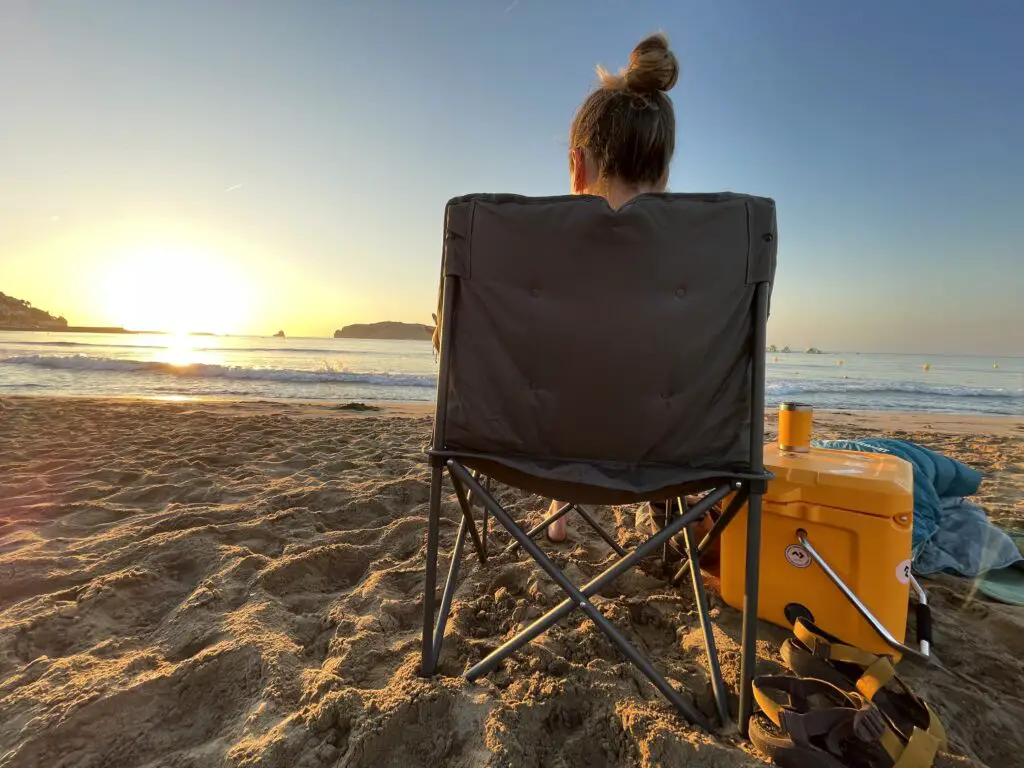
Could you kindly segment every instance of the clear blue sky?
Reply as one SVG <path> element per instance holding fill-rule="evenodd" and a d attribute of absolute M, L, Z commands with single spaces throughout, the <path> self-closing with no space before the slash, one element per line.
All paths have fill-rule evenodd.
<path fill-rule="evenodd" d="M 95 285 L 135 286 L 144 303 L 155 304 L 167 288 L 191 322 L 218 317 L 195 306 L 221 290 L 245 292 L 228 330 L 325 335 L 343 323 L 387 319 L 428 322 L 436 291 L 443 203 L 451 196 L 472 191 L 567 192 L 566 135 L 573 111 L 595 82 L 594 64 L 622 67 L 635 41 L 653 30 L 666 30 L 684 70 L 674 95 L 680 136 L 670 187 L 682 191 L 732 190 L 773 196 L 780 206 L 780 264 L 770 339 L 779 344 L 845 349 L 1020 354 L 1024 348 L 1024 208 L 1024 2 L 703 1 L 487 0 L 396 2 L 175 0 L 171 2 L 7 0 L 0 29 L 0 289 L 82 323 L 125 322 Z"/>

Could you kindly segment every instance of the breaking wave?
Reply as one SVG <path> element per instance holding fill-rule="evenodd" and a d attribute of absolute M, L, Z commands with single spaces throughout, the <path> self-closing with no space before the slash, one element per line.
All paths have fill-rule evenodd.
<path fill-rule="evenodd" d="M 977 398 L 1024 398 L 1024 389 L 984 388 L 936 385 L 915 382 L 856 380 L 811 380 L 805 381 L 777 380 L 767 382 L 766 394 L 770 396 L 798 396 L 818 394 L 860 394 L 883 395 L 898 394 L 925 395 L 933 397 Z"/>
<path fill-rule="evenodd" d="M 92 372 L 103 371 L 174 376 L 180 378 L 202 378 L 240 380 L 258 380 L 299 383 L 347 383 L 399 387 L 414 387 L 433 388 L 437 382 L 435 376 L 380 372 L 366 373 L 332 369 L 326 366 L 321 370 L 306 370 L 244 367 L 200 363 L 180 365 L 165 362 L 107 358 L 82 355 L 54 356 L 46 355 L 25 355 L 0 359 L 0 364 L 27 366 L 43 369 Z"/>

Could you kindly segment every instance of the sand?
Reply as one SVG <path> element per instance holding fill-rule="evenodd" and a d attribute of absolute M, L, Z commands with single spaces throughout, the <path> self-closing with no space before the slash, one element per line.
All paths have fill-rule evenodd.
<path fill-rule="evenodd" d="M 417 677 L 428 480 L 421 452 L 429 437 L 431 419 L 422 408 L 347 413 L 325 405 L 213 404 L 6 398 L 0 407 L 0 766 L 484 766 L 759 766 L 764 760 L 735 737 L 714 738 L 687 727 L 588 622 L 574 616 L 522 651 L 486 680 L 469 685 L 459 673 L 559 598 L 557 591 L 525 558 L 495 557 L 486 569 L 467 555 L 437 678 Z M 928 580 L 937 618 L 934 664 L 901 664 L 905 676 L 943 717 L 961 765 L 1024 766 L 1024 610 L 979 600 L 963 579 Z M 1024 527 L 1024 420 L 959 417 L 835 414 L 819 416 L 820 433 L 837 436 L 889 433 L 918 440 L 978 466 L 987 475 L 980 499 L 1003 524 Z M 691 593 L 666 586 L 651 567 L 625 576 L 600 598 L 600 608 L 708 712 L 713 712 Z M 556 561 L 579 582 L 607 566 L 612 556 L 596 537 L 574 525 L 568 544 L 553 548 Z M 711 595 L 727 683 L 736 684 L 739 615 Z M 631 507 L 597 510 L 625 546 L 639 541 Z M 781 629 L 764 626 L 759 645 L 761 672 L 778 671 Z M 544 500 L 504 490 L 500 497 L 520 519 L 538 520 Z M 444 552 L 452 547 L 458 510 L 447 492 L 441 533 Z"/>

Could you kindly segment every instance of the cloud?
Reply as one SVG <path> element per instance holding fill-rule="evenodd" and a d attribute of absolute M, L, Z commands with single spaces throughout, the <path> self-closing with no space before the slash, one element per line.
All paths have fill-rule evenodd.
<path fill-rule="evenodd" d="M 508 5 L 504 11 L 504 14 L 508 14 L 518 5 L 520 0 L 513 0 L 510 5 Z"/>
<path fill-rule="evenodd" d="M 227 193 L 240 189 L 243 185 L 240 183 L 231 186 L 225 189 L 225 193 Z"/>

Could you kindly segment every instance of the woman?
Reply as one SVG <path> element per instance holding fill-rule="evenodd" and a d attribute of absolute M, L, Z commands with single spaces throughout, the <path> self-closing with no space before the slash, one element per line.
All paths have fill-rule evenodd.
<path fill-rule="evenodd" d="M 569 162 L 572 193 L 602 196 L 616 210 L 640 194 L 665 192 L 668 183 L 669 167 L 675 149 L 675 122 L 673 104 L 667 93 L 678 80 L 679 66 L 664 34 L 654 34 L 641 41 L 632 51 L 629 66 L 616 75 L 598 67 L 599 85 L 584 101 L 577 111 L 571 126 Z M 551 541 L 560 542 L 566 539 L 566 516 L 548 525 L 547 536 Z M 552 501 L 551 514 L 561 506 L 560 502 Z"/>

